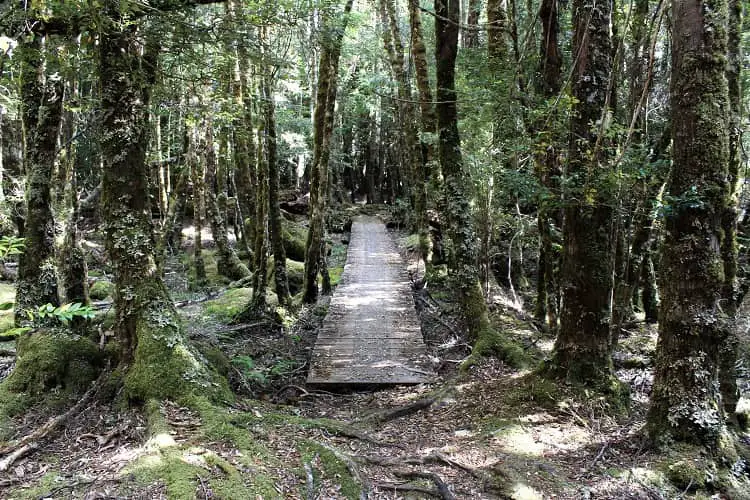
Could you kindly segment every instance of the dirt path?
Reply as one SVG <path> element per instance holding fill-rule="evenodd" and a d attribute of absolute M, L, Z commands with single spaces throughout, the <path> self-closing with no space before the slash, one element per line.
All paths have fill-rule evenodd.
<path fill-rule="evenodd" d="M 433 377 L 415 310 L 405 266 L 381 219 L 368 216 L 358 216 L 353 221 L 347 261 L 343 275 L 330 304 L 328 314 L 318 333 L 307 383 L 318 385 L 415 384 L 430 381 Z"/>

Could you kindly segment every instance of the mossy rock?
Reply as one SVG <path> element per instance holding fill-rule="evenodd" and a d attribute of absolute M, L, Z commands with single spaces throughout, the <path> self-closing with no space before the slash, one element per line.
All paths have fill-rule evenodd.
<path fill-rule="evenodd" d="M 479 358 L 485 357 L 494 356 L 503 361 L 508 365 L 515 368 L 520 368 L 529 364 L 530 358 L 521 346 L 493 328 L 484 328 L 479 334 L 470 358 L 467 362 L 465 367 L 471 366 L 477 362 Z"/>
<path fill-rule="evenodd" d="M 252 288 L 242 287 L 244 288 L 234 288 L 227 291 L 219 297 L 205 303 L 204 308 L 205 313 L 206 313 L 218 321 L 225 322 L 229 322 L 246 307 L 252 298 Z"/>
<path fill-rule="evenodd" d="M 66 390 L 79 391 L 84 389 L 97 377 L 103 366 L 105 356 L 95 343 L 87 338 L 65 331 L 47 329 L 30 331 L 18 338 L 17 345 L 17 365 L 7 381 L 7 387 L 12 392 L 24 392 L 34 395 L 41 394 L 58 387 Z"/>
<path fill-rule="evenodd" d="M 282 235 L 285 251 L 288 258 L 296 261 L 303 262 L 305 259 L 307 235 L 307 228 L 292 222 L 284 221 L 283 224 Z"/>
<path fill-rule="evenodd" d="M 695 491 L 699 489 L 704 489 L 707 485 L 707 477 L 714 474 L 708 470 L 711 468 L 707 462 L 700 460 L 695 460 L 689 459 L 680 460 L 666 466 L 664 471 L 666 476 L 673 485 L 678 489 L 684 491 Z"/>
<path fill-rule="evenodd" d="M 114 284 L 109 281 L 105 280 L 98 280 L 89 288 L 89 295 L 92 300 L 104 300 L 109 297 L 112 297 L 114 293 Z"/>
<path fill-rule="evenodd" d="M 304 263 L 290 259 L 286 259 L 287 280 L 289 288 L 290 295 L 295 295 L 302 289 L 304 278 Z M 274 287 L 275 271 L 273 264 L 273 260 L 269 258 L 268 272 L 269 270 L 268 279 L 269 287 Z"/>

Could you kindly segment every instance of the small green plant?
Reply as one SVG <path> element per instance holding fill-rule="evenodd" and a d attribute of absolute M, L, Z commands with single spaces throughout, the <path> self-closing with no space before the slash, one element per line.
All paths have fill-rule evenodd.
<path fill-rule="evenodd" d="M 22 254 L 25 247 L 24 238 L 19 238 L 11 236 L 5 236 L 0 239 L 0 260 L 4 261 L 7 257 Z"/>
<path fill-rule="evenodd" d="M 26 311 L 30 321 L 35 322 L 48 318 L 57 320 L 66 325 L 75 318 L 90 319 L 95 318 L 95 310 L 91 307 L 77 302 L 75 303 L 67 303 L 57 307 L 49 303 L 39 306 L 36 311 Z"/>
<path fill-rule="evenodd" d="M 267 381 L 267 378 L 263 371 L 257 367 L 255 361 L 250 356 L 241 355 L 233 358 L 231 362 L 234 367 L 237 368 L 244 377 L 261 385 L 266 385 Z"/>

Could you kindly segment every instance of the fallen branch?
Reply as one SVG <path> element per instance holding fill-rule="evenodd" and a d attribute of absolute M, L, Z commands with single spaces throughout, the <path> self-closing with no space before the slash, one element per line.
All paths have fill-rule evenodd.
<path fill-rule="evenodd" d="M 79 400 L 76 404 L 64 413 L 50 419 L 43 425 L 17 442 L 0 449 L 0 456 L 5 455 L 12 455 L 18 450 L 32 444 L 36 447 L 38 442 L 46 437 L 59 426 L 72 416 L 80 412 L 83 407 L 89 402 L 109 373 L 105 371 L 99 377 Z M 30 448 L 27 452 L 34 448 Z M 0 471 L 5 470 L 0 468 Z M 8 459 L 6 458 L 3 463 Z"/>
<path fill-rule="evenodd" d="M 468 473 L 477 479 L 482 481 L 486 481 L 491 477 L 487 473 L 479 469 L 463 464 L 440 452 L 436 452 L 423 456 L 392 457 L 378 456 L 357 456 L 356 459 L 370 464 L 382 466 L 407 465 L 417 465 L 438 464 L 452 467 Z"/>
<path fill-rule="evenodd" d="M 373 421 L 379 423 L 383 423 L 405 416 L 410 415 L 424 409 L 428 408 L 434 404 L 437 399 L 433 397 L 434 398 L 423 398 L 407 405 L 387 410 L 370 415 L 364 418 L 365 421 Z"/>
<path fill-rule="evenodd" d="M 0 472 L 7 471 L 13 463 L 38 447 L 37 443 L 32 442 L 22 446 L 18 448 L 11 453 L 5 458 L 0 461 Z"/>
<path fill-rule="evenodd" d="M 440 492 L 434 489 L 426 488 L 414 485 L 404 483 L 386 482 L 375 482 L 372 486 L 385 490 L 396 492 L 396 491 L 420 493 L 440 498 L 441 496 Z"/>
<path fill-rule="evenodd" d="M 306 476 L 306 483 L 307 491 L 306 500 L 315 500 L 314 477 L 311 464 L 306 462 L 304 465 Z"/>
<path fill-rule="evenodd" d="M 427 479 L 431 480 L 436 486 L 440 497 L 444 500 L 455 500 L 455 496 L 447 485 L 438 474 L 427 471 L 397 471 L 393 473 L 398 477 Z"/>

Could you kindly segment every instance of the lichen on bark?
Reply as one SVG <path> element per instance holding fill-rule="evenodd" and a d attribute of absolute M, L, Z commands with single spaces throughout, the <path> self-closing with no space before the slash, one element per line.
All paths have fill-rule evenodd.
<path fill-rule="evenodd" d="M 654 384 L 648 416 L 647 430 L 652 439 L 659 441 L 671 438 L 715 448 L 724 430 L 724 415 L 718 377 L 721 345 L 726 341 L 726 316 L 720 303 L 725 282 L 725 268 L 721 250 L 726 235 L 721 226 L 722 216 L 731 200 L 728 178 L 729 141 L 728 130 L 729 102 L 726 76 L 727 22 L 727 0 L 705 0 L 697 2 L 683 2 L 675 0 L 672 5 L 672 70 L 671 93 L 673 148 L 673 170 L 667 187 L 665 223 L 666 234 L 661 254 L 660 283 L 661 306 L 659 322 L 660 328 Z"/>
<path fill-rule="evenodd" d="M 143 402 L 151 398 L 177 398 L 193 392 L 225 393 L 226 382 L 204 363 L 185 337 L 176 311 L 167 292 L 156 264 L 148 182 L 148 170 L 145 159 L 148 142 L 147 109 L 155 68 L 144 64 L 141 58 L 142 51 L 159 50 L 153 38 L 147 37 L 145 43 L 137 21 L 128 18 L 117 1 L 106 0 L 103 11 L 107 24 L 101 35 L 99 67 L 102 87 L 102 108 L 106 110 L 102 122 L 102 148 L 105 165 L 103 176 L 102 211 L 106 248 L 112 265 L 114 280 L 115 332 L 121 348 L 120 363 L 117 371 L 122 377 L 125 398 Z"/>

